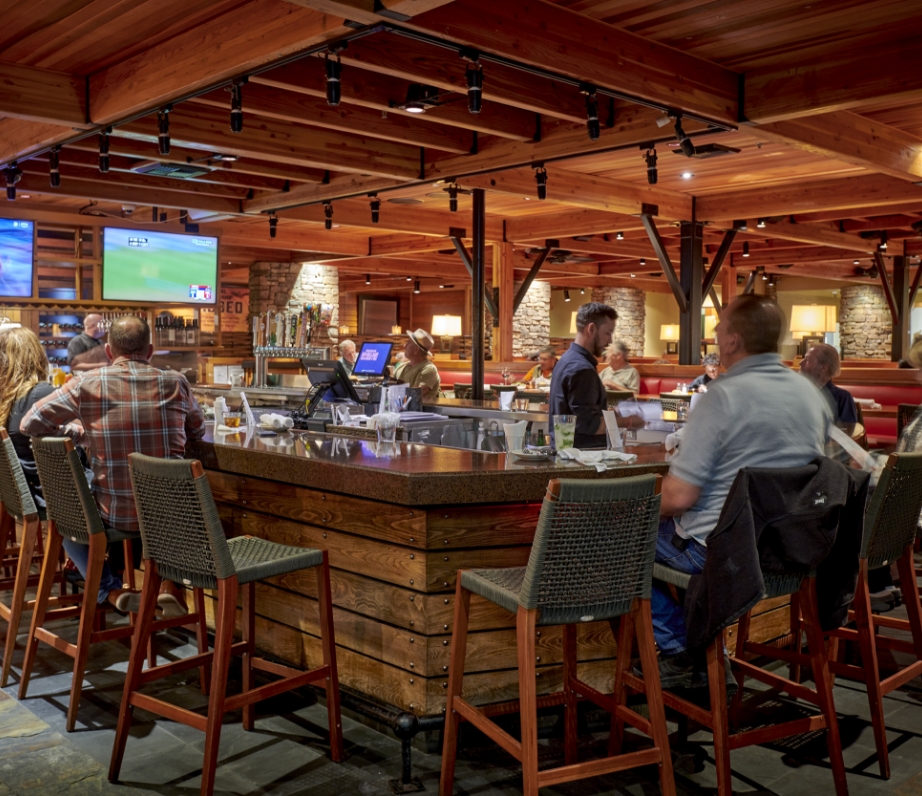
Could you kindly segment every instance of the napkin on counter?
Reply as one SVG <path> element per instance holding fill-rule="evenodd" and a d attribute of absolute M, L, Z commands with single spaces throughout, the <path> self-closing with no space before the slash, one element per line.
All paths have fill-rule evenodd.
<path fill-rule="evenodd" d="M 274 413 L 266 413 L 259 416 L 259 425 L 263 427 L 270 428 L 277 431 L 283 431 L 293 428 L 293 420 L 289 417 Z"/>
<path fill-rule="evenodd" d="M 683 427 L 667 435 L 664 442 L 665 448 L 667 452 L 671 452 L 678 448 L 682 438 Z"/>
<path fill-rule="evenodd" d="M 576 461 L 583 465 L 595 467 L 598 472 L 613 468 L 621 464 L 633 462 L 637 458 L 635 454 L 629 454 L 618 451 L 589 451 L 572 448 L 557 450 L 558 459 L 571 460 Z"/>
<path fill-rule="evenodd" d="M 855 403 L 861 405 L 865 409 L 877 410 L 882 408 L 881 404 L 877 403 L 874 399 L 866 398 L 855 398 Z"/>

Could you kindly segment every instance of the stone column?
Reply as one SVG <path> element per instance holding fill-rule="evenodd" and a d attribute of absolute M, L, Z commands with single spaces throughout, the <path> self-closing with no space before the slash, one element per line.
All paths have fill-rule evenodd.
<path fill-rule="evenodd" d="M 617 311 L 618 315 L 615 332 L 615 339 L 623 340 L 632 356 L 643 356 L 645 331 L 645 295 L 643 290 L 638 288 L 614 287 L 593 288 L 592 295 L 592 300 L 610 305 Z"/>
<path fill-rule="evenodd" d="M 854 359 L 889 359 L 891 347 L 891 315 L 881 287 L 862 284 L 842 288 L 841 295 L 839 317 L 840 329 L 840 345 L 843 358 Z"/>
<path fill-rule="evenodd" d="M 513 356 L 526 357 L 534 354 L 541 348 L 549 344 L 550 336 L 550 309 L 551 287 L 547 282 L 533 281 L 522 302 L 513 317 Z M 514 292 L 518 291 L 522 282 L 515 282 Z"/>

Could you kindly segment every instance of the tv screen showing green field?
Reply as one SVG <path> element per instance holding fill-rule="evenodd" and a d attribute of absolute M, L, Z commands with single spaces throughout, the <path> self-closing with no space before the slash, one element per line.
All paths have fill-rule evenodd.
<path fill-rule="evenodd" d="M 205 304 L 215 304 L 218 261 L 217 237 L 112 228 L 104 229 L 103 286 L 103 300 L 112 300 Z"/>

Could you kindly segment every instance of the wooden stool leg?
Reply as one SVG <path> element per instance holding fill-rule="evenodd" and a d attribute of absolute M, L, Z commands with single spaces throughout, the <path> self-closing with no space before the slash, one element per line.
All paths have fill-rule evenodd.
<path fill-rule="evenodd" d="M 862 669 L 866 686 L 880 773 L 883 778 L 889 779 L 890 771 L 886 731 L 876 645 L 872 628 L 873 622 L 869 596 L 867 559 L 860 559 L 857 587 L 853 605 L 862 660 Z"/>
<path fill-rule="evenodd" d="M 563 685 L 565 697 L 565 765 L 573 765 L 577 763 L 577 744 L 578 734 L 577 695 L 573 683 L 577 677 L 577 650 L 576 625 L 568 624 L 563 626 Z"/>
<path fill-rule="evenodd" d="M 204 593 L 203 589 L 195 588 L 193 591 L 194 610 L 197 617 L 196 629 L 197 651 L 203 654 L 208 652 L 208 642 L 205 610 Z M 201 690 L 204 695 L 209 694 L 209 686 L 211 666 L 206 663 L 200 667 Z"/>
<path fill-rule="evenodd" d="M 252 662 L 255 651 L 254 627 L 255 623 L 255 582 L 252 581 L 241 586 L 242 598 L 242 639 L 247 648 L 242 657 L 242 692 L 247 693 L 254 688 Z M 255 723 L 255 705 L 251 703 L 244 706 L 242 712 L 242 726 L 245 731 L 252 731 Z"/>
<path fill-rule="evenodd" d="M 327 551 L 323 551 L 323 560 L 318 572 L 318 594 L 322 641 L 322 650 L 324 665 L 330 669 L 326 680 L 326 692 L 330 738 L 331 759 L 335 762 L 340 762 L 344 756 L 340 702 L 340 695 L 336 654 L 330 569 Z"/>
<path fill-rule="evenodd" d="M 919 589 L 916 577 L 912 546 L 908 546 L 898 561 L 898 569 L 901 585 L 904 595 L 904 600 L 916 655 L 918 660 L 922 660 L 922 604 L 920 600 Z"/>
<path fill-rule="evenodd" d="M 82 682 L 86 667 L 94 624 L 97 613 L 97 599 L 107 548 L 107 541 L 104 533 L 90 534 L 89 556 L 79 629 L 76 646 L 77 650 L 75 655 L 73 677 L 67 714 L 66 727 L 67 732 L 72 732 L 74 728 L 82 692 Z"/>
<path fill-rule="evenodd" d="M 141 604 L 132 640 L 128 669 L 126 676 L 108 777 L 110 782 L 117 782 L 133 715 L 132 696 L 139 688 L 144 662 L 145 649 L 148 645 L 156 612 L 156 601 L 161 579 L 153 561 L 147 561 L 142 589 Z"/>
<path fill-rule="evenodd" d="M 8 554 L 7 551 L 12 542 L 15 542 L 16 535 L 15 531 L 16 527 L 16 520 L 8 513 L 4 507 L 0 503 L 0 560 L 5 561 Z"/>
<path fill-rule="evenodd" d="M 457 577 L 451 649 L 450 656 L 446 711 L 439 792 L 439 796 L 452 796 L 460 718 L 454 707 L 455 700 L 461 697 L 462 689 L 471 593 L 462 587 L 460 572 Z"/>
<path fill-rule="evenodd" d="M 651 727 L 654 744 L 662 753 L 662 760 L 659 767 L 662 796 L 675 796 L 676 792 L 672 765 L 669 739 L 652 628 L 652 613 L 650 600 L 638 600 L 632 613 L 639 647 Z"/>
<path fill-rule="evenodd" d="M 32 515 L 25 518 L 14 587 L 11 604 L 4 655 L 0 677 L 0 688 L 5 687 L 8 679 L 26 595 L 27 582 L 30 576 L 32 558 L 37 539 L 40 535 L 40 523 L 37 515 Z"/>
<path fill-rule="evenodd" d="M 837 717 L 835 711 L 829 667 L 818 613 L 815 579 L 806 577 L 800 591 L 800 605 L 819 705 L 826 718 L 826 737 L 829 756 L 837 796 L 847 796 L 848 790 Z"/>
<path fill-rule="evenodd" d="M 35 633 L 38 628 L 43 626 L 62 548 L 62 538 L 52 523 L 49 523 L 49 534 L 46 555 L 42 565 L 40 581 L 32 616 L 32 620 L 26 646 L 19 688 L 18 699 L 23 700 L 26 696 L 27 691 L 38 643 Z"/>
<path fill-rule="evenodd" d="M 722 796 L 732 796 L 732 774 L 730 764 L 729 728 L 724 659 L 724 635 L 721 631 L 708 646 L 706 652 L 712 720 L 712 728 L 718 793 Z"/>
<path fill-rule="evenodd" d="M 803 647 L 802 645 L 803 639 L 799 593 L 791 594 L 789 623 L 792 640 L 792 649 L 795 654 L 801 654 Z M 791 663 L 789 666 L 789 679 L 798 684 L 801 679 L 801 667 L 799 663 Z"/>
<path fill-rule="evenodd" d="M 622 749 L 624 733 L 624 722 L 620 715 L 618 707 L 627 704 L 627 692 L 623 682 L 623 674 L 629 670 L 631 663 L 632 644 L 634 631 L 633 626 L 633 612 L 622 615 L 618 620 L 611 620 L 612 631 L 617 641 L 617 651 L 615 681 L 613 693 L 614 710 L 612 711 L 608 755 L 613 756 L 621 753 Z M 648 674 L 647 670 L 643 669 L 644 679 L 646 684 Z M 653 665 L 656 669 L 658 680 L 658 664 L 655 659 Z M 619 627 L 615 629 L 615 621 Z M 642 658 L 642 664 L 646 665 Z"/>
<path fill-rule="evenodd" d="M 230 659 L 236 613 L 236 599 L 238 588 L 237 576 L 218 580 L 218 595 L 215 620 L 215 647 L 212 672 L 211 691 L 208 708 L 201 788 L 201 796 L 211 796 L 215 783 L 215 776 L 227 687 L 228 670 Z"/>
<path fill-rule="evenodd" d="M 517 636 L 519 675 L 521 739 L 523 776 L 523 796 L 538 796 L 539 791 L 538 780 L 537 706 L 536 667 L 536 627 L 537 609 L 528 610 L 520 606 L 517 615 Z"/>
<path fill-rule="evenodd" d="M 739 620 L 735 652 L 733 656 L 746 661 L 746 646 L 749 640 L 751 624 L 751 610 L 744 615 Z M 730 727 L 738 725 L 744 689 L 745 674 L 741 671 L 734 674 L 737 680 L 738 689 L 731 701 L 729 716 Z"/>
<path fill-rule="evenodd" d="M 123 584 L 127 584 L 128 588 L 132 591 L 136 591 L 136 582 L 134 560 L 134 549 L 133 540 L 127 539 L 123 541 L 123 552 L 125 567 L 123 574 Z"/>

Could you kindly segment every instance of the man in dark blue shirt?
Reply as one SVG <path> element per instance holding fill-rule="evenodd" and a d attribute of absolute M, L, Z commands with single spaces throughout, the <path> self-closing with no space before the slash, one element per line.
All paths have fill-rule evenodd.
<path fill-rule="evenodd" d="M 553 430 L 553 415 L 576 415 L 575 448 L 607 448 L 606 429 L 602 413 L 607 407 L 606 391 L 597 372 L 598 357 L 611 342 L 617 316 L 615 309 L 603 303 L 591 302 L 580 307 L 577 313 L 576 324 L 577 332 L 574 342 L 557 363 L 552 376 L 549 400 L 549 427 Z"/>
<path fill-rule="evenodd" d="M 831 380 L 839 374 L 841 369 L 838 351 L 833 346 L 826 344 L 816 344 L 810 348 L 800 364 L 800 371 L 820 387 L 823 394 L 832 407 L 834 420 L 837 425 L 855 424 L 859 421 L 855 401 L 849 392 L 833 384 Z"/>

